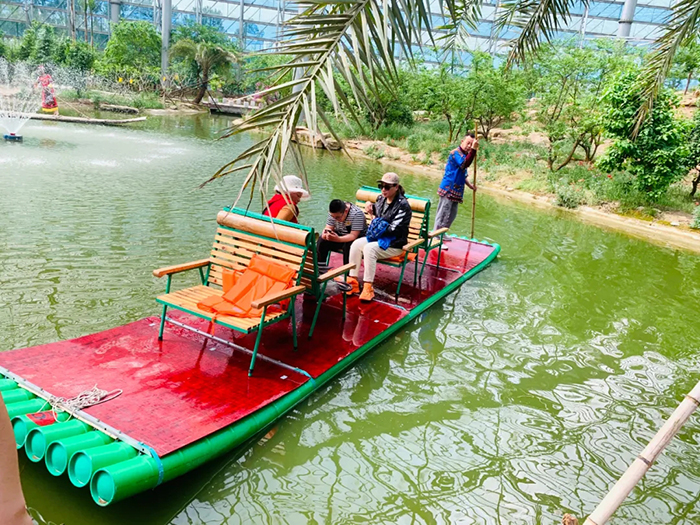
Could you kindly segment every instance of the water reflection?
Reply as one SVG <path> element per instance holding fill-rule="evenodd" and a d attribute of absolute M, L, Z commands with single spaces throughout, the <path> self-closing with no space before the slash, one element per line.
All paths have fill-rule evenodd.
<path fill-rule="evenodd" d="M 581 516 L 590 511 L 698 378 L 700 330 L 693 311 L 700 295 L 694 279 L 700 269 L 698 257 L 647 244 L 572 221 L 567 216 L 496 201 L 483 195 L 479 197 L 477 235 L 503 244 L 501 260 L 281 420 L 277 433 L 261 445 L 245 447 L 189 475 L 110 509 L 97 509 L 86 494 L 23 460 L 23 476 L 30 504 L 50 523 L 228 523 L 554 523 L 567 511 Z M 151 119 L 135 128 L 117 129 L 31 123 L 26 126 L 24 145 L 0 145 L 0 206 L 6 212 L 0 226 L 0 321 L 3 349 L 43 343 L 98 331 L 158 312 L 153 297 L 164 287 L 150 273 L 154 267 L 200 258 L 210 245 L 216 210 L 234 200 L 241 179 L 233 177 L 195 191 L 195 187 L 252 141 L 250 136 L 214 141 L 231 120 L 189 116 Z M 700 485 L 699 423 L 692 419 L 617 516 L 632 523 L 698 523 L 697 496 Z M 383 167 L 365 162 L 350 163 L 337 156 L 309 151 L 305 154 L 315 199 L 302 205 L 302 217 L 316 227 L 323 225 L 325 203 L 336 197 L 350 198 L 356 187 L 375 180 Z M 405 173 L 403 183 L 413 193 L 433 195 L 437 181 Z M 363 338 L 363 318 L 346 325 L 346 338 Z M 460 234 L 470 229 L 466 207 L 453 228 Z M 195 284 L 195 275 L 177 280 L 175 285 Z"/>

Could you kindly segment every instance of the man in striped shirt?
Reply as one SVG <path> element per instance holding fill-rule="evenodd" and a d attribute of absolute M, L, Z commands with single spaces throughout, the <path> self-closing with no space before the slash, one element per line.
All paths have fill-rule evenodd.
<path fill-rule="evenodd" d="M 318 241 L 317 252 L 319 266 L 322 271 L 326 268 L 326 262 L 330 251 L 343 252 L 343 264 L 348 264 L 351 244 L 357 239 L 365 235 L 367 226 L 365 214 L 360 208 L 353 204 L 339 199 L 335 199 L 330 202 L 327 223 Z"/>

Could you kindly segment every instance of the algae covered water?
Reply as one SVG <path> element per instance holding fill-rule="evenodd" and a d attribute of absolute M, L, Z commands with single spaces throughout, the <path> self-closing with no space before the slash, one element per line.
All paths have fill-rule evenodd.
<path fill-rule="evenodd" d="M 288 415 L 264 438 L 155 490 L 106 509 L 96 508 L 88 493 L 23 458 L 20 465 L 28 504 L 38 522 L 59 524 L 418 523 L 558 523 L 566 510 L 581 517 L 590 512 L 700 376 L 700 325 L 697 321 L 699 258 L 582 224 L 562 212 L 545 212 L 479 195 L 477 237 L 502 244 L 500 260 Z M 30 122 L 24 129 L 24 144 L 0 143 L 0 350 L 5 350 L 81 336 L 159 313 L 154 299 L 165 287 L 150 274 L 153 268 L 204 257 L 212 242 L 216 211 L 234 201 L 239 185 L 234 177 L 196 190 L 198 185 L 255 139 L 248 136 L 214 141 L 229 121 L 205 116 L 152 118 L 139 128 L 119 129 Z M 695 415 L 611 522 L 692 524 L 700 522 L 700 426 Z M 373 183 L 385 169 L 377 163 L 348 161 L 341 156 L 309 151 L 305 153 L 314 199 L 301 205 L 303 221 L 320 228 L 330 198 L 351 198 L 359 185 Z M 408 192 L 432 197 L 438 182 L 434 179 L 400 172 Z M 469 233 L 469 206 L 463 208 L 453 229 L 459 234 Z M 193 283 L 194 276 L 174 279 L 175 286 Z M 164 426 L 178 414 L 160 414 Z"/>

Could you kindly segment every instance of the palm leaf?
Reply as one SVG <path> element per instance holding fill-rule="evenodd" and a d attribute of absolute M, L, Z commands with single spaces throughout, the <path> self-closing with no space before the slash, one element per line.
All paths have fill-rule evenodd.
<path fill-rule="evenodd" d="M 264 96 L 282 96 L 267 106 L 247 116 L 225 132 L 226 137 L 256 128 L 266 128 L 267 136 L 226 164 L 204 184 L 233 173 L 245 173 L 236 203 L 246 191 L 258 192 L 263 199 L 270 182 L 280 180 L 284 171 L 284 163 L 289 153 L 304 179 L 305 175 L 302 159 L 293 141 L 300 115 L 304 114 L 307 126 L 312 133 L 321 133 L 321 123 L 342 144 L 323 111 L 316 103 L 316 90 L 321 88 L 332 102 L 336 114 L 342 113 L 341 107 L 360 123 L 359 110 L 364 111 L 377 97 L 380 90 L 394 90 L 398 74 L 393 54 L 397 40 L 407 49 L 417 43 L 421 28 L 430 30 L 429 12 L 423 4 L 424 0 L 409 0 L 410 11 L 403 11 L 407 0 L 304 0 L 298 4 L 304 10 L 285 26 L 282 40 L 273 53 L 289 58 L 284 64 L 263 68 L 278 80 L 275 85 L 258 94 Z M 343 93 L 334 74 L 338 74 L 349 84 L 351 93 Z M 282 78 L 291 76 L 294 80 L 283 82 Z"/>
<path fill-rule="evenodd" d="M 652 109 L 654 101 L 659 91 L 663 86 L 673 63 L 673 59 L 679 47 L 695 38 L 700 28 L 700 0 L 680 0 L 674 7 L 671 15 L 662 35 L 656 40 L 653 52 L 647 58 L 640 77 L 643 99 L 643 103 L 639 110 L 636 123 L 633 132 L 633 136 L 637 135 L 646 117 Z"/>
<path fill-rule="evenodd" d="M 444 51 L 448 53 L 456 49 L 466 48 L 467 39 L 471 36 L 470 31 L 476 30 L 481 17 L 482 6 L 483 0 L 457 0 L 455 3 L 448 6 L 450 19 L 446 24 L 438 28 L 446 33 L 438 38 L 442 45 Z"/>
<path fill-rule="evenodd" d="M 551 41 L 558 30 L 568 23 L 571 17 L 571 9 L 579 5 L 588 6 L 589 0 L 505 0 L 500 3 L 501 11 L 496 21 L 496 27 L 499 32 L 509 26 L 521 28 L 520 34 L 510 42 L 509 63 L 522 62 L 528 55 L 536 53 L 543 39 L 547 42 Z"/>

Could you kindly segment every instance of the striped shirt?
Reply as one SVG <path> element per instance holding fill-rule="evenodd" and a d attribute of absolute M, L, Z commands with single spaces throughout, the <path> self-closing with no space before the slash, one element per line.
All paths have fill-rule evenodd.
<path fill-rule="evenodd" d="M 350 203 L 350 208 L 344 221 L 336 221 L 329 212 L 326 224 L 339 236 L 346 235 L 353 231 L 360 231 L 362 236 L 366 230 L 367 227 L 365 214 L 358 206 Z"/>

